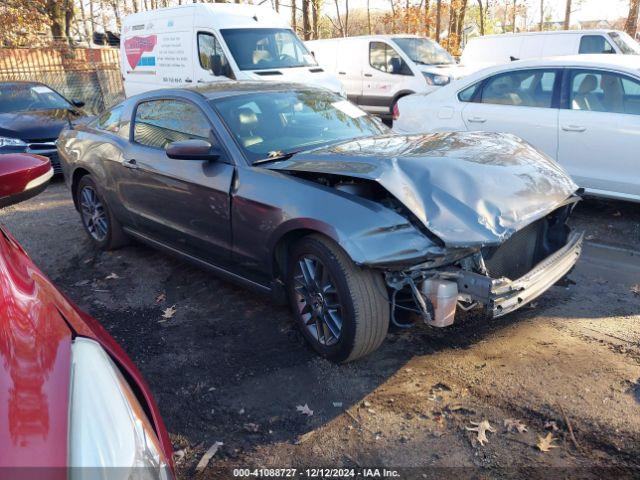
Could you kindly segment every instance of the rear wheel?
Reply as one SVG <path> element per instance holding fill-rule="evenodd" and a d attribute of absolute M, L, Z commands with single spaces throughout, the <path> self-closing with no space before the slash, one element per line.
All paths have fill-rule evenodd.
<path fill-rule="evenodd" d="M 101 249 L 108 250 L 114 249 L 122 246 L 126 244 L 128 240 L 119 223 L 113 216 L 101 194 L 99 192 L 94 181 L 91 176 L 87 175 L 80 179 L 76 192 L 76 200 L 79 210 L 84 228 L 86 232 L 97 247 Z"/>
<path fill-rule="evenodd" d="M 339 246 L 325 237 L 314 235 L 302 239 L 294 245 L 289 258 L 287 284 L 291 304 L 302 334 L 318 353 L 335 362 L 348 362 L 364 356 L 378 348 L 384 339 L 389 325 L 389 307 L 385 285 L 380 273 L 358 267 Z"/>

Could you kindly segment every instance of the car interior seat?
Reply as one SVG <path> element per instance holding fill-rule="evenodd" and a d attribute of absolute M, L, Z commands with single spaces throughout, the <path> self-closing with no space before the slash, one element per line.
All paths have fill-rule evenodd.
<path fill-rule="evenodd" d="M 625 113 L 624 91 L 620 78 L 614 75 L 603 74 L 601 80 L 600 85 L 603 92 L 603 102 L 606 112 Z"/>
<path fill-rule="evenodd" d="M 576 110 L 597 111 L 605 111 L 604 107 L 602 104 L 595 91 L 598 87 L 598 81 L 596 76 L 592 74 L 588 74 L 581 81 L 577 91 L 574 96 L 572 103 L 572 108 Z"/>
<path fill-rule="evenodd" d="M 264 140 L 262 137 L 256 134 L 256 130 L 260 124 L 258 114 L 252 109 L 244 107 L 238 109 L 235 119 L 237 123 L 236 126 L 237 136 L 244 147 L 249 147 L 263 142 Z"/>

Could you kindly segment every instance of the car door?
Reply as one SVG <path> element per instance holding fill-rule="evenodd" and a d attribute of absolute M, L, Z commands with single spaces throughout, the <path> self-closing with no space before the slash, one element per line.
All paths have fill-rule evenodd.
<path fill-rule="evenodd" d="M 235 167 L 223 157 L 216 161 L 171 159 L 166 154 L 165 147 L 172 142 L 190 139 L 202 139 L 215 143 L 210 124 L 206 116 L 198 106 L 185 99 L 173 98 L 142 100 L 136 107 L 133 115 L 132 140 L 126 152 L 118 184 L 118 194 L 133 220 L 137 232 L 176 249 L 209 261 L 219 262 L 229 258 L 231 249 L 230 218 L 230 190 Z"/>
<path fill-rule="evenodd" d="M 463 108 L 462 115 L 466 128 L 471 131 L 483 131 L 512 133 L 524 139 L 553 158 L 557 156 L 558 100 L 560 71 L 555 69 L 526 69 L 499 73 L 485 79 Z"/>
<path fill-rule="evenodd" d="M 356 103 L 360 103 L 363 90 L 363 58 L 367 55 L 366 50 L 367 41 L 360 39 L 348 38 L 343 40 L 337 40 L 334 45 L 335 49 L 336 72 L 347 94 L 348 99 Z"/>
<path fill-rule="evenodd" d="M 368 45 L 368 63 L 363 66 L 363 93 L 361 104 L 365 110 L 374 113 L 389 114 L 395 94 L 400 91 L 406 79 L 414 76 L 410 68 L 399 53 L 390 45 L 385 42 L 377 41 L 371 41 Z"/>
<path fill-rule="evenodd" d="M 572 69 L 568 74 L 565 88 L 567 99 L 559 115 L 559 147 L 558 160 L 569 172 L 580 186 L 596 193 L 624 198 L 629 195 L 640 196 L 640 161 L 638 155 L 640 147 L 640 79 L 622 73 L 603 70 Z"/>

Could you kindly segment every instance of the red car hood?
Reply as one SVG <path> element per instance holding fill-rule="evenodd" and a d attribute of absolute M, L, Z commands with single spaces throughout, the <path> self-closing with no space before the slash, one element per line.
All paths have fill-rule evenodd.
<path fill-rule="evenodd" d="M 68 434 L 71 346 L 73 336 L 77 335 L 91 338 L 99 342 L 102 346 L 138 386 L 151 413 L 149 420 L 153 423 L 166 456 L 171 459 L 172 447 L 155 402 L 139 372 L 121 348 L 96 320 L 77 308 L 58 291 L 35 265 L 14 238 L 0 225 L 0 468 L 25 466 L 34 467 L 43 466 L 64 468 L 47 470 L 47 478 L 66 478 Z"/>

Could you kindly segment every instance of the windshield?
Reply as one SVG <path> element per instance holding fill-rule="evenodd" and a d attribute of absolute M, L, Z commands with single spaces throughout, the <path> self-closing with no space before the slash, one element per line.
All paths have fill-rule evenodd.
<path fill-rule="evenodd" d="M 616 44 L 623 54 L 630 55 L 636 55 L 640 54 L 640 46 L 637 41 L 625 32 L 610 32 L 609 35 L 612 40 Z"/>
<path fill-rule="evenodd" d="M 25 111 L 59 109 L 68 109 L 72 108 L 71 104 L 60 95 L 44 85 L 24 84 L 12 83 L 14 84 L 0 84 L 0 113 L 7 113 Z"/>
<path fill-rule="evenodd" d="M 211 100 L 210 104 L 216 109 L 247 158 L 251 162 L 280 156 L 350 139 L 387 133 L 388 129 L 354 105 L 333 93 L 315 90 L 299 90 L 295 91 L 260 92 L 220 99 Z"/>
<path fill-rule="evenodd" d="M 228 47 L 240 70 L 258 70 L 313 66 L 317 65 L 310 53 L 296 35 L 289 29 L 222 29 L 221 33 Z"/>
<path fill-rule="evenodd" d="M 429 65 L 446 65 L 456 63 L 452 56 L 437 43 L 431 40 L 424 38 L 393 38 L 393 40 L 411 60 L 418 64 Z"/>

